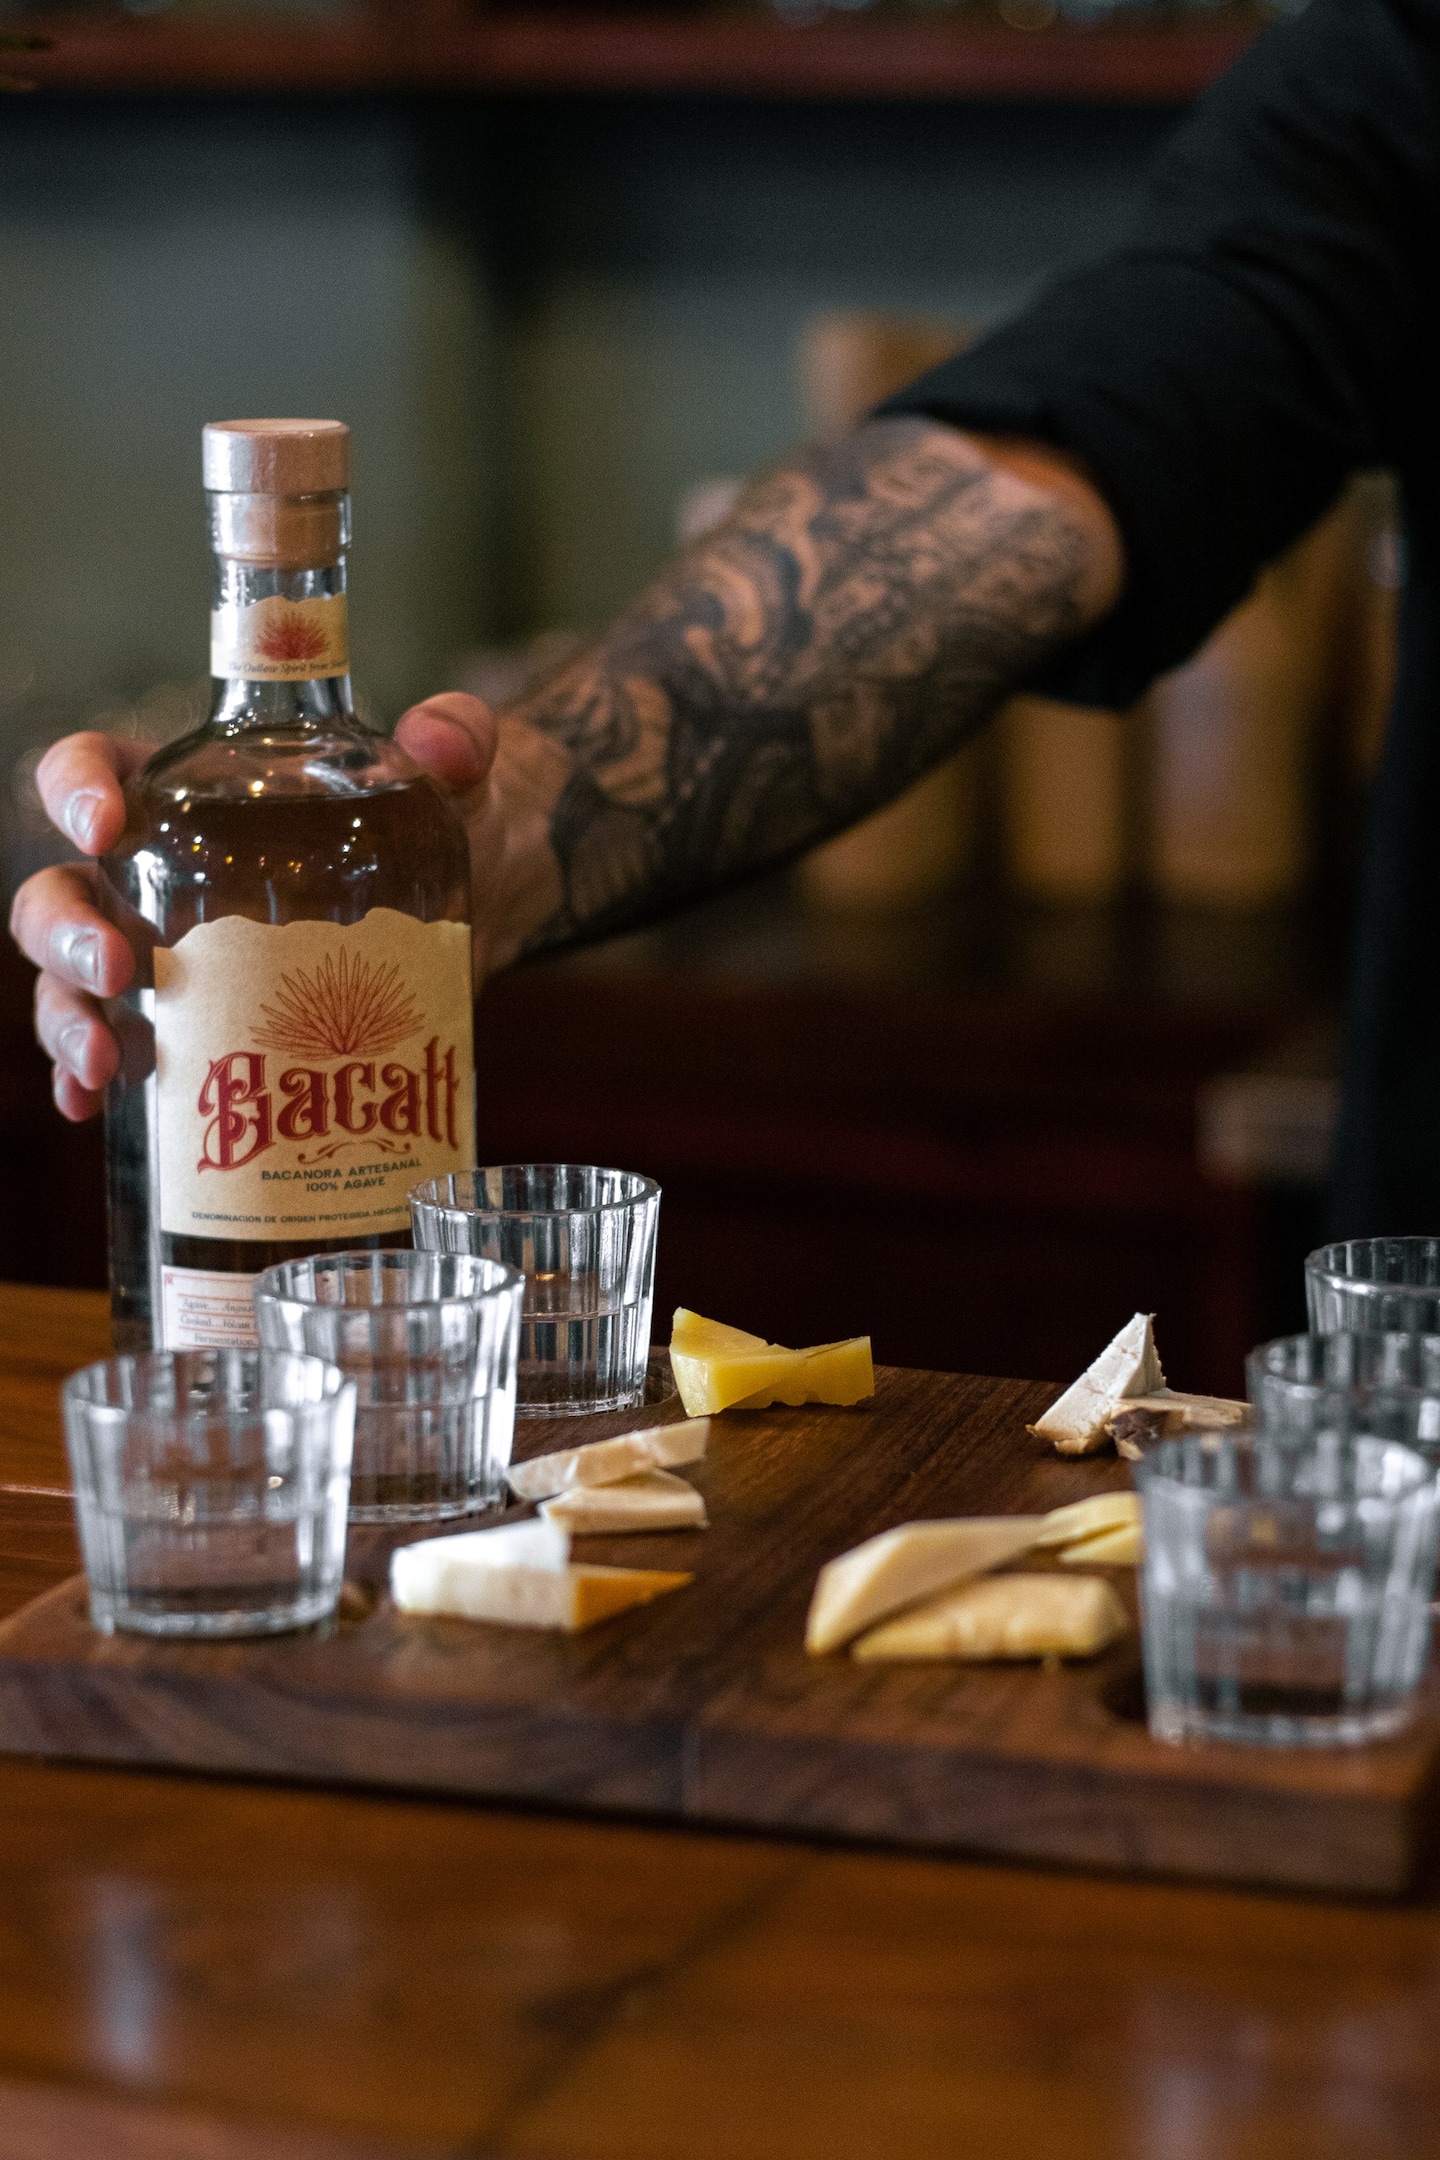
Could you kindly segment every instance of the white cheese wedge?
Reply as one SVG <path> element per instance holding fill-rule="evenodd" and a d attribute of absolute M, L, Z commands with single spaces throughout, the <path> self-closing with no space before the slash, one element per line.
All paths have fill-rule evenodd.
<path fill-rule="evenodd" d="M 1129 1490 L 1098 1495 L 1050 1511 L 1043 1520 L 1042 1528 L 1033 1541 L 1033 1549 L 1042 1550 L 1068 1546 L 1075 1542 L 1123 1527 L 1138 1525 L 1141 1515 L 1139 1495 Z"/>
<path fill-rule="evenodd" d="M 708 1416 L 621 1435 L 546 1454 L 511 1466 L 506 1475 L 511 1488 L 523 1500 L 542 1501 L 574 1487 L 601 1487 L 630 1479 L 642 1473 L 701 1460 L 706 1453 L 710 1424 Z"/>
<path fill-rule="evenodd" d="M 1103 1531 L 1065 1547 L 1058 1555 L 1060 1562 L 1068 1566 L 1136 1566 L 1143 1557 L 1143 1540 L 1141 1524 L 1137 1521 Z"/>
<path fill-rule="evenodd" d="M 451 1581 L 462 1584 L 481 1570 L 521 1569 L 527 1572 L 563 1572 L 569 1561 L 569 1535 L 559 1526 L 540 1520 L 531 1520 L 480 1531 L 426 1539 L 396 1549 L 391 1555 L 390 1574 L 392 1596 L 400 1609 L 410 1611 L 442 1611 L 451 1609 Z"/>
<path fill-rule="evenodd" d="M 1016 1574 L 969 1583 L 870 1632 L 853 1644 L 851 1655 L 860 1660 L 947 1658 L 977 1661 L 1091 1657 L 1126 1630 L 1126 1615 L 1111 1585 L 1101 1578 Z"/>
<path fill-rule="evenodd" d="M 1063 1454 L 1086 1454 L 1103 1446 L 1107 1438 L 1106 1421 L 1117 1405 L 1127 1398 L 1147 1394 L 1166 1386 L 1153 1337 L 1153 1315 L 1137 1313 L 1085 1372 L 1029 1430 L 1033 1436 L 1048 1440 Z"/>
<path fill-rule="evenodd" d="M 408 1613 L 452 1616 L 520 1627 L 579 1631 L 692 1581 L 690 1574 L 573 1564 L 568 1561 L 569 1537 L 558 1525 L 539 1519 L 486 1531 L 428 1540 L 396 1550 L 391 1559 L 391 1589 L 397 1608 Z"/>
<path fill-rule="evenodd" d="M 620 1482 L 591 1486 L 574 1484 L 540 1504 L 540 1515 L 574 1535 L 654 1531 L 685 1527 L 703 1528 L 708 1524 L 703 1496 L 685 1480 L 663 1470 L 652 1470 Z"/>
<path fill-rule="evenodd" d="M 805 1648 L 813 1655 L 835 1650 L 887 1615 L 955 1583 L 1001 1565 L 1027 1549 L 1045 1519 L 1041 1517 L 999 1517 L 909 1523 L 880 1534 L 823 1566 L 818 1576 L 807 1619 Z"/>

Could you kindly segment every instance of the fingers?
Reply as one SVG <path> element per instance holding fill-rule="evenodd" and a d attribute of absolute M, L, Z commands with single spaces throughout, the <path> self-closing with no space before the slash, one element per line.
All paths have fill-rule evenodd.
<path fill-rule="evenodd" d="M 78 1123 L 86 1121 L 100 1112 L 104 1106 L 104 1095 L 86 1090 L 66 1068 L 56 1066 L 52 1078 L 52 1094 L 58 1110 L 68 1121 Z"/>
<path fill-rule="evenodd" d="M 15 896 L 10 919 L 10 932 L 23 952 L 38 967 L 71 988 L 100 997 L 116 997 L 128 987 L 135 973 L 135 956 L 126 938 L 101 912 L 95 903 L 93 875 L 88 866 L 68 865 L 45 869 L 24 882 Z"/>
<path fill-rule="evenodd" d="M 98 856 L 117 841 L 125 825 L 124 783 L 152 754 L 155 746 L 89 731 L 64 738 L 48 750 L 36 770 L 36 785 L 49 818 L 85 853 Z"/>
<path fill-rule="evenodd" d="M 54 1090 L 57 1103 L 69 1117 L 88 1117 L 100 1103 L 103 1090 L 119 1069 L 120 1047 L 96 1002 L 43 972 L 37 980 L 35 994 L 35 1031 L 40 1043 L 55 1063 Z"/>
<path fill-rule="evenodd" d="M 395 731 L 396 740 L 414 761 L 451 791 L 463 793 L 478 787 L 488 778 L 495 754 L 498 724 L 483 701 L 459 691 L 428 698 L 402 716 Z"/>

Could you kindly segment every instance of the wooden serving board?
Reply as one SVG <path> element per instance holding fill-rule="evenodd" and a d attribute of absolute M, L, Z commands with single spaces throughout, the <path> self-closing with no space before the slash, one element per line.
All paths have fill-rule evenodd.
<path fill-rule="evenodd" d="M 919 1516 L 1035 1512 L 1127 1482 L 1115 1457 L 1063 1461 L 1024 1430 L 1056 1391 L 1036 1384 L 888 1370 L 867 1407 L 731 1415 L 714 1422 L 710 1458 L 689 1472 L 708 1498 L 710 1530 L 582 1541 L 587 1557 L 695 1571 L 691 1586 L 576 1638 L 396 1614 L 383 1590 L 392 1535 L 352 1532 L 350 1577 L 337 1621 L 306 1634 L 218 1646 L 94 1634 L 79 1578 L 61 1585 L 0 1626 L 0 1749 L 64 1758 L 533 1802 L 1112 1869 L 1369 1894 L 1401 1894 L 1417 1879 L 1440 1824 L 1440 1688 L 1430 1679 L 1420 1721 L 1404 1738 L 1363 1751 L 1177 1749 L 1151 1742 L 1144 1724 L 1137 1634 L 1091 1663 L 1065 1667 L 880 1666 L 804 1655 L 803 1620 L 818 1566 L 871 1533 Z M 627 1416 L 521 1427 L 520 1454 L 681 1415 L 675 1402 Z M 1113 1576 L 1134 1608 L 1129 1571 Z"/>

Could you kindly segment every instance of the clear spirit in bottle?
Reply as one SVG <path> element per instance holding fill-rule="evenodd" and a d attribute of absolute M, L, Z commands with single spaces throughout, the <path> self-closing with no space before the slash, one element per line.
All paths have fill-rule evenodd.
<path fill-rule="evenodd" d="M 250 1284 L 264 1266 L 312 1252 L 408 1243 L 408 1188 L 474 1161 L 468 849 L 462 824 L 437 787 L 354 714 L 348 668 L 345 567 L 350 528 L 348 430 L 339 422 L 278 420 L 220 423 L 204 429 L 204 472 L 214 564 L 211 633 L 212 711 L 203 728 L 158 752 L 129 787 L 126 832 L 103 863 L 110 909 L 143 955 L 134 988 L 111 1008 L 123 1054 L 106 1110 L 113 1327 L 117 1350 L 254 1342 Z"/>

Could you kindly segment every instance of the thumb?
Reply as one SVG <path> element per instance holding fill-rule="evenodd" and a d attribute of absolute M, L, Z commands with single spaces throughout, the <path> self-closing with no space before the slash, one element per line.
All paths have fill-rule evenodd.
<path fill-rule="evenodd" d="M 452 792 L 463 793 L 478 787 L 488 778 L 496 751 L 499 726 L 484 702 L 461 691 L 436 694 L 406 711 L 395 728 L 395 741 L 420 768 Z"/>

